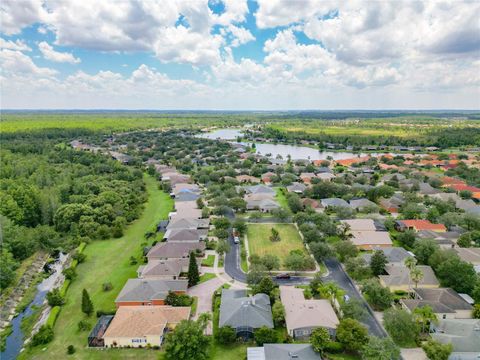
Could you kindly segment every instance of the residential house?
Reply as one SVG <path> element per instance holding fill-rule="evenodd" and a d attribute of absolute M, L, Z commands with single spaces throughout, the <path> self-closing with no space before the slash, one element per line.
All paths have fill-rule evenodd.
<path fill-rule="evenodd" d="M 186 293 L 188 285 L 188 280 L 174 280 L 152 279 L 129 279 L 120 292 L 115 301 L 116 307 L 125 306 L 138 306 L 165 305 L 165 299 L 170 291 L 179 294 Z"/>
<path fill-rule="evenodd" d="M 310 344 L 264 344 L 263 347 L 247 347 L 247 360 L 322 360 L 321 356 L 316 352 L 315 352 Z"/>
<path fill-rule="evenodd" d="M 188 272 L 189 262 L 189 258 L 173 258 L 165 260 L 155 260 L 149 261 L 146 265 L 142 265 L 138 268 L 137 273 L 138 278 L 145 279 L 168 279 L 175 280 L 179 279 L 181 274 Z M 197 265 L 200 265 L 202 259 L 197 259 Z"/>
<path fill-rule="evenodd" d="M 270 184 L 271 182 L 271 178 L 276 176 L 277 175 L 273 172 L 269 172 L 262 174 L 261 179 L 265 184 Z"/>
<path fill-rule="evenodd" d="M 315 174 L 313 173 L 304 173 L 306 172 L 302 173 L 299 176 L 302 182 L 306 184 L 310 184 L 311 183 L 311 179 L 315 177 Z"/>
<path fill-rule="evenodd" d="M 460 248 L 458 247 L 454 249 L 457 253 L 460 258 L 464 261 L 472 264 L 474 267 L 477 273 L 480 273 L 480 248 L 477 247 L 473 248 Z"/>
<path fill-rule="evenodd" d="M 388 265 L 393 266 L 404 266 L 405 259 L 412 256 L 412 254 L 401 247 L 386 247 L 388 248 L 373 249 L 376 250 L 381 250 L 387 258 Z M 374 253 L 367 253 L 362 255 L 362 256 L 366 261 L 367 264 L 370 264 L 371 258 Z"/>
<path fill-rule="evenodd" d="M 150 346 L 161 346 L 164 337 L 167 332 L 173 330 L 178 323 L 183 320 L 188 320 L 191 309 L 190 307 L 152 306 L 121 306 L 117 311 L 114 317 L 103 336 L 105 347 L 134 347 L 134 348 Z"/>
<path fill-rule="evenodd" d="M 324 181 L 330 181 L 336 178 L 336 175 L 332 174 L 334 173 L 327 172 L 317 173 L 316 177 Z"/>
<path fill-rule="evenodd" d="M 205 240 L 208 234 L 208 230 L 206 230 L 202 233 L 199 229 L 172 229 L 165 232 L 164 238 L 169 242 L 197 242 L 201 240 Z"/>
<path fill-rule="evenodd" d="M 395 228 L 399 231 L 413 230 L 416 232 L 424 230 L 429 230 L 437 232 L 446 232 L 447 230 L 444 224 L 436 224 L 432 223 L 428 220 L 397 220 L 395 223 Z"/>
<path fill-rule="evenodd" d="M 263 212 L 269 212 L 280 207 L 280 205 L 274 200 L 272 194 L 250 194 L 243 197 L 247 204 L 247 210 L 259 210 Z"/>
<path fill-rule="evenodd" d="M 480 353 L 480 319 L 446 319 L 444 320 L 440 320 L 438 324 L 433 326 L 433 332 L 431 335 L 434 340 L 444 344 L 453 344 L 453 351 L 449 357 L 449 360 L 477 360 Z"/>
<path fill-rule="evenodd" d="M 188 258 L 191 251 L 202 254 L 205 249 L 205 242 L 194 242 L 196 243 L 188 242 L 183 243 L 179 242 L 161 242 L 158 243 L 150 249 L 147 255 L 148 261 L 155 260 L 164 260 L 172 258 Z"/>
<path fill-rule="evenodd" d="M 397 290 L 404 291 L 411 291 L 416 286 L 410 277 L 410 270 L 405 266 L 397 266 L 387 265 L 385 270 L 388 275 L 379 275 L 380 282 L 384 287 L 388 287 L 392 292 Z M 418 282 L 418 287 L 423 288 L 439 288 L 439 282 L 430 266 L 418 265 L 417 268 L 423 273 L 423 278 Z"/>
<path fill-rule="evenodd" d="M 255 329 L 265 326 L 269 328 L 273 328 L 273 321 L 269 296 L 261 293 L 248 297 L 246 290 L 242 290 L 222 289 L 219 323 L 219 327 L 230 326 L 236 330 L 237 336 L 248 338 L 252 337 Z"/>
<path fill-rule="evenodd" d="M 297 288 L 293 286 L 280 286 L 280 297 L 285 309 L 285 320 L 288 334 L 295 339 L 305 339 L 309 337 L 314 329 L 320 327 L 327 329 L 333 338 L 336 330 L 339 323 L 338 319 L 333 308 L 328 300 L 318 299 L 307 300 L 304 296 L 303 289 Z"/>
<path fill-rule="evenodd" d="M 249 194 L 255 194 L 270 195 L 274 196 L 275 194 L 275 190 L 267 186 L 263 185 L 254 185 L 256 186 L 251 186 L 245 187 L 246 193 Z"/>
<path fill-rule="evenodd" d="M 373 202 L 365 198 L 362 198 L 358 199 L 353 199 L 349 201 L 350 207 L 355 210 L 360 212 L 365 210 L 368 209 L 378 209 L 378 206 Z"/>
<path fill-rule="evenodd" d="M 319 208 L 320 204 L 319 201 L 309 198 L 302 198 L 301 201 L 304 207 L 310 207 L 314 209 L 315 209 Z"/>
<path fill-rule="evenodd" d="M 200 229 L 208 229 L 210 223 L 209 219 L 182 218 L 178 216 L 176 216 L 174 220 L 169 222 L 168 226 L 166 228 L 167 230 L 182 229 L 193 229 L 191 230 Z"/>
<path fill-rule="evenodd" d="M 176 203 L 181 202 L 187 202 L 196 201 L 200 196 L 200 195 L 194 192 L 192 192 L 188 190 L 181 190 L 175 197 L 175 201 Z"/>
<path fill-rule="evenodd" d="M 351 219 L 347 220 L 341 220 L 341 223 L 348 225 L 352 243 L 362 250 L 371 250 L 381 248 L 387 248 L 393 246 L 389 233 L 386 231 L 379 231 L 379 229 L 383 229 L 373 219 Z"/>
<path fill-rule="evenodd" d="M 416 237 L 420 239 L 433 239 L 441 247 L 445 249 L 454 248 L 456 245 L 458 238 L 461 236 L 462 232 L 456 230 L 443 232 L 439 232 L 431 230 L 421 230 L 416 233 Z"/>
<path fill-rule="evenodd" d="M 287 187 L 287 191 L 289 192 L 293 192 L 298 194 L 302 194 L 307 188 L 304 184 L 296 182 L 295 182 L 288 186 Z"/>
<path fill-rule="evenodd" d="M 450 288 L 419 288 L 413 290 L 414 299 L 403 299 L 400 301 L 403 307 L 412 312 L 417 308 L 429 305 L 432 308 L 438 319 L 468 319 L 472 317 L 472 306 L 469 304 L 454 290 Z"/>
<path fill-rule="evenodd" d="M 236 176 L 236 180 L 240 183 L 260 183 L 260 179 L 257 178 L 253 176 L 247 175 L 238 175 L 240 176 Z"/>
<path fill-rule="evenodd" d="M 432 195 L 440 193 L 441 191 L 433 187 L 428 183 L 422 182 L 420 182 L 419 185 L 419 190 L 418 192 L 423 195 Z"/>
<path fill-rule="evenodd" d="M 400 208 L 405 202 L 403 195 L 396 193 L 390 198 L 381 198 L 379 201 L 380 206 L 387 211 L 394 214 L 399 212 Z"/>
<path fill-rule="evenodd" d="M 350 206 L 345 200 L 338 198 L 326 198 L 320 200 L 321 204 L 321 206 L 325 209 L 329 207 L 345 207 L 349 208 Z"/>

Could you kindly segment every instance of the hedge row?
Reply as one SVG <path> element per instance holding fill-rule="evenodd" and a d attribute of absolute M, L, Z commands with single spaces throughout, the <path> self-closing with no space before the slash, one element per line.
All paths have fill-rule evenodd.
<path fill-rule="evenodd" d="M 53 328 L 60 312 L 61 308 L 60 306 L 54 306 L 51 310 L 46 322 L 45 325 L 50 327 Z"/>

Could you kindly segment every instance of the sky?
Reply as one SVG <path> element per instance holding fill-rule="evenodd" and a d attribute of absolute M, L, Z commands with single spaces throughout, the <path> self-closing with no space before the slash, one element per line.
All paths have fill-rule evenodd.
<path fill-rule="evenodd" d="M 406 109 L 480 109 L 480 1 L 397 1 L 239 0 L 1 0 L 0 5 L 0 105 L 2 109 L 130 109 L 195 110 Z"/>

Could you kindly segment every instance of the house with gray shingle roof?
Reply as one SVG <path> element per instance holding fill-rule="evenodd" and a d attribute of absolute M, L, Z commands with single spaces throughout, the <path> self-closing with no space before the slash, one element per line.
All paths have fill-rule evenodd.
<path fill-rule="evenodd" d="M 275 195 L 275 191 L 271 188 L 267 186 L 263 185 L 254 185 L 256 186 L 251 186 L 245 187 L 246 192 L 250 194 L 265 194 Z"/>
<path fill-rule="evenodd" d="M 164 236 L 165 240 L 166 238 L 168 242 L 197 242 L 201 240 L 202 240 L 202 236 L 202 235 L 198 229 L 174 229 L 170 230 L 167 230 L 167 231 Z M 205 235 L 203 238 L 206 238 L 206 233 Z"/>
<path fill-rule="evenodd" d="M 151 279 L 129 279 L 117 297 L 115 301 L 117 308 L 121 306 L 153 305 L 164 305 L 164 301 L 170 291 L 177 293 L 186 293 L 188 285 L 188 280 L 173 280 Z"/>
<path fill-rule="evenodd" d="M 176 258 L 176 259 L 189 257 L 190 252 L 193 251 L 202 253 L 205 249 L 205 242 L 198 242 L 194 243 L 188 242 L 184 243 L 178 242 L 162 242 L 158 243 L 150 249 L 147 255 L 148 260 L 165 260 L 171 258 Z"/>
<path fill-rule="evenodd" d="M 248 298 L 246 290 L 240 290 L 222 289 L 219 323 L 219 327 L 230 326 L 236 330 L 237 335 L 246 338 L 252 337 L 254 330 L 264 326 L 269 328 L 273 328 L 273 321 L 269 296 L 261 293 Z"/>
<path fill-rule="evenodd" d="M 310 344 L 264 344 L 264 347 L 251 347 L 247 348 L 247 360 L 322 360 L 321 356 L 315 352 Z"/>
<path fill-rule="evenodd" d="M 408 251 L 401 247 L 393 247 L 389 248 L 375 249 L 376 250 L 381 250 L 386 257 L 389 265 L 396 266 L 404 266 L 405 259 L 412 256 Z M 364 260 L 365 259 L 367 264 L 370 264 L 371 258 L 374 253 L 368 253 L 363 255 Z"/>
<path fill-rule="evenodd" d="M 303 193 L 307 188 L 304 184 L 296 182 L 295 182 L 288 186 L 287 187 L 287 191 L 289 192 L 293 192 L 299 194 Z"/>
<path fill-rule="evenodd" d="M 326 199 L 321 199 L 320 201 L 323 208 L 332 207 L 343 207 L 350 208 L 350 206 L 345 200 L 338 198 L 324 198 Z"/>
<path fill-rule="evenodd" d="M 440 320 L 438 325 L 434 325 L 433 328 L 434 333 L 431 334 L 433 339 L 444 344 L 452 343 L 453 347 L 453 351 L 449 358 L 451 360 L 470 360 L 478 359 L 478 355 L 480 354 L 480 319 L 447 319 L 445 320 Z"/>

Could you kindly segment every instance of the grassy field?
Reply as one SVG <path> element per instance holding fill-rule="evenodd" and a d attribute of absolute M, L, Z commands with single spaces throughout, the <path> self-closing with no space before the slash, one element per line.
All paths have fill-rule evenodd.
<path fill-rule="evenodd" d="M 207 258 L 206 258 L 203 260 L 201 265 L 203 266 L 210 267 L 214 267 L 215 255 L 208 255 Z"/>
<path fill-rule="evenodd" d="M 79 321 L 86 318 L 81 311 L 81 293 L 84 288 L 88 290 L 96 310 L 115 310 L 114 300 L 128 279 L 136 277 L 136 271 L 139 265 L 130 265 L 130 257 L 133 255 L 140 258 L 144 232 L 159 220 L 167 218 L 168 214 L 172 207 L 173 201 L 168 195 L 158 190 L 157 183 L 152 177 L 145 177 L 149 198 L 142 216 L 127 228 L 122 238 L 102 241 L 96 241 L 88 245 L 85 250 L 86 261 L 77 267 L 78 276 L 72 283 L 67 294 L 67 302 L 61 311 L 55 326 L 55 338 L 50 344 L 25 351 L 19 358 L 24 359 L 61 359 L 66 357 L 66 349 L 68 345 L 73 344 L 78 351 L 70 359 L 119 359 L 138 358 L 141 353 L 141 359 L 158 359 L 158 352 L 142 350 L 108 350 L 108 357 L 104 351 L 90 350 L 86 348 L 88 332 L 79 332 L 76 327 Z M 104 282 L 111 282 L 114 289 L 106 293 L 101 289 Z M 93 315 L 89 320 L 93 327 L 97 318 Z"/>
<path fill-rule="evenodd" d="M 290 251 L 299 249 L 306 252 L 306 251 L 301 238 L 296 228 L 291 224 L 248 224 L 247 237 L 248 235 L 248 243 L 250 254 L 257 254 L 261 256 L 268 254 L 270 254 L 278 256 L 282 264 L 285 258 L 289 255 Z M 276 229 L 279 232 L 281 240 L 278 242 L 273 242 L 269 239 L 272 227 Z"/>
<path fill-rule="evenodd" d="M 275 188 L 276 193 L 275 198 L 279 205 L 284 209 L 290 213 L 291 212 L 289 207 L 285 192 L 286 192 L 286 189 L 285 188 L 277 187 L 279 188 Z"/>

